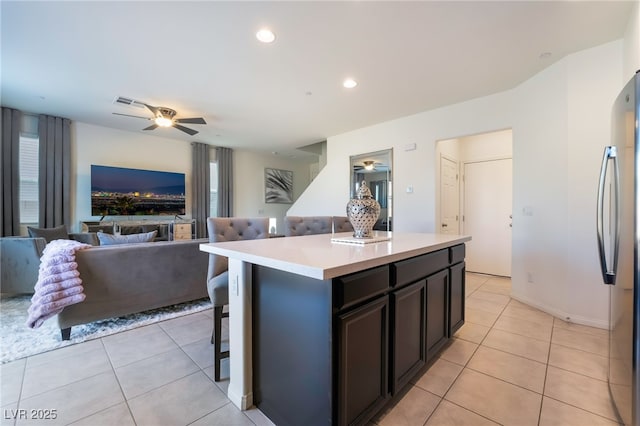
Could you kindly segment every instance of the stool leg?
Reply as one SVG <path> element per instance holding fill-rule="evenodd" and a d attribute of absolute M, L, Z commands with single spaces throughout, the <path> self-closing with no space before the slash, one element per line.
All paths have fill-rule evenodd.
<path fill-rule="evenodd" d="M 214 348 L 214 378 L 215 382 L 220 381 L 220 374 L 221 352 L 221 326 L 223 310 L 223 305 L 218 307 L 214 307 Z"/>

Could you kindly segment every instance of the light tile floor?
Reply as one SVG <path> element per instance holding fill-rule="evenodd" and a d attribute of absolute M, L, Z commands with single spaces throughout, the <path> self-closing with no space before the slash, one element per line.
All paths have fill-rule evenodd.
<path fill-rule="evenodd" d="M 565 322 L 510 298 L 511 279 L 467 273 L 466 318 L 464 326 L 457 332 L 453 340 L 426 372 L 412 381 L 413 385 L 397 402 L 393 401 L 372 422 L 379 425 L 443 426 L 458 425 L 577 425 L 616 425 L 617 419 L 608 393 L 607 376 L 608 331 Z"/>
<path fill-rule="evenodd" d="M 432 366 L 405 391 L 402 397 L 388 405 L 372 422 L 379 425 L 601 425 L 616 424 L 606 384 L 607 331 L 563 322 L 510 298 L 510 279 L 467 273 L 466 323 Z M 23 359 L 0 366 L 1 390 L 0 394 L 1 426 L 33 424 L 110 425 L 272 425 L 258 409 L 241 412 L 225 397 L 229 379 L 216 383 L 212 380 L 213 366 L 210 338 L 212 323 L 212 311 L 205 311 Z M 23 413 L 31 418 L 32 410 L 43 415 L 48 410 L 56 410 L 57 419 L 53 421 L 20 418 Z M 228 377 L 228 359 L 222 364 L 222 377 Z M 224 322 L 223 333 L 229 332 Z"/>
<path fill-rule="evenodd" d="M 97 426 L 158 425 L 272 425 L 268 418 L 255 408 L 241 413 L 226 396 L 229 372 L 228 358 L 222 362 L 222 376 L 227 379 L 217 383 L 213 381 L 213 354 L 210 339 L 212 328 L 212 311 L 208 310 L 26 358 L 0 366 L 1 391 L 0 395 L 1 425 L 55 424 Z M 56 421 L 46 421 L 31 418 L 33 414 L 46 414 L 48 410 L 55 410 Z M 226 320 L 223 324 L 223 338 L 228 339 L 228 330 Z"/>

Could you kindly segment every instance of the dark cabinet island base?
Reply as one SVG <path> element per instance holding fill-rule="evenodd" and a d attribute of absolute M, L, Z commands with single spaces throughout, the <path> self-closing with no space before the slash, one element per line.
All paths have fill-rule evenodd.
<path fill-rule="evenodd" d="M 253 401 L 277 426 L 296 425 L 339 425 L 366 424 L 427 365 L 442 349 L 464 321 L 465 276 L 464 271 L 464 243 L 455 246 L 348 275 L 326 280 L 315 279 L 259 265 L 252 265 L 253 387 Z"/>

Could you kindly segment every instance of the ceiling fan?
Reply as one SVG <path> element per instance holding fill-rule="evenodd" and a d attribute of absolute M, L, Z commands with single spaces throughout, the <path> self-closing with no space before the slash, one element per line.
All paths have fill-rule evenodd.
<path fill-rule="evenodd" d="M 206 124 L 206 121 L 202 117 L 192 118 L 175 118 L 176 114 L 177 114 L 175 110 L 165 107 L 159 107 L 143 104 L 148 109 L 153 113 L 154 117 L 152 118 L 126 114 L 118 113 L 113 113 L 114 115 L 118 115 L 144 119 L 154 121 L 154 124 L 150 125 L 142 130 L 153 130 L 159 127 L 173 127 L 186 133 L 193 136 L 199 132 L 184 126 L 178 123 L 197 124 Z"/>
<path fill-rule="evenodd" d="M 376 170 L 376 165 L 381 164 L 381 163 L 376 161 L 370 160 L 366 160 L 362 162 L 362 165 L 358 164 L 355 164 L 354 167 L 355 170 L 358 171 L 363 169 L 367 171 L 372 171 Z"/>

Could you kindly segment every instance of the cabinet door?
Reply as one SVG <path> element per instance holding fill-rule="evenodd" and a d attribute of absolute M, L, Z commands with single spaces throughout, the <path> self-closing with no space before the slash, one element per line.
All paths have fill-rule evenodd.
<path fill-rule="evenodd" d="M 337 425 L 348 425 L 356 423 L 364 423 L 369 419 L 382 407 L 389 397 L 388 390 L 388 334 L 389 300 L 388 296 L 384 296 L 361 307 L 338 316 L 337 325 L 339 335 L 338 340 L 337 360 L 338 372 L 337 395 Z"/>
<path fill-rule="evenodd" d="M 391 330 L 392 334 L 391 357 L 391 389 L 392 395 L 402 389 L 415 374 L 426 363 L 425 340 L 426 308 L 426 281 L 422 280 L 391 294 Z"/>
<path fill-rule="evenodd" d="M 452 266 L 450 269 L 450 310 L 449 325 L 450 323 L 449 337 L 452 337 L 455 332 L 464 324 L 465 312 L 465 263 L 461 262 Z"/>
<path fill-rule="evenodd" d="M 449 305 L 448 301 L 449 289 L 449 269 L 445 270 L 427 277 L 426 282 L 427 290 L 426 351 L 428 360 L 432 359 L 439 351 L 448 340 L 448 309 Z"/>

